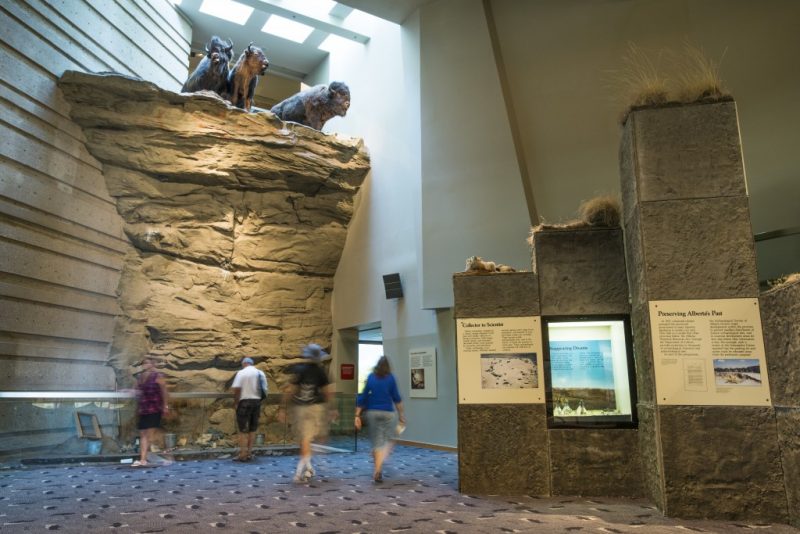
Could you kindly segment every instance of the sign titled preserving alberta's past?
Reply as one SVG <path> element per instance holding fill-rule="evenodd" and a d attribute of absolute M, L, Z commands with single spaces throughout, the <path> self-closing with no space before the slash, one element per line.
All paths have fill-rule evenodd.
<path fill-rule="evenodd" d="M 458 358 L 459 403 L 544 403 L 544 378 L 542 374 L 542 346 L 540 317 L 503 317 L 456 319 Z"/>
<path fill-rule="evenodd" d="M 742 299 L 651 301 L 649 305 L 655 371 L 657 400 L 659 404 L 686 405 L 732 405 L 755 406 L 770 405 L 769 388 L 758 299 Z"/>

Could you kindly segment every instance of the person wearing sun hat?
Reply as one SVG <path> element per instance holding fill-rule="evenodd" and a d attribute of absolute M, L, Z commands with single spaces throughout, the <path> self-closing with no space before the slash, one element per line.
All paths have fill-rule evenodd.
<path fill-rule="evenodd" d="M 328 411 L 327 407 L 332 405 L 333 395 L 330 381 L 322 362 L 328 360 L 329 356 L 320 345 L 314 343 L 304 346 L 301 352 L 303 363 L 292 365 L 288 370 L 292 375 L 289 385 L 284 393 L 284 405 L 281 409 L 285 418 L 286 405 L 290 407 L 292 426 L 300 447 L 300 456 L 294 478 L 294 482 L 306 482 L 315 474 L 311 461 L 311 444 L 314 439 L 327 437 L 329 418 L 336 418 L 336 409 L 332 408 Z"/>
<path fill-rule="evenodd" d="M 239 431 L 239 452 L 233 461 L 246 462 L 252 460 L 253 456 L 252 452 L 255 435 L 258 426 L 261 407 L 262 392 L 267 393 L 267 383 L 265 374 L 254 366 L 254 359 L 246 357 L 241 360 L 242 369 L 236 373 L 231 387 L 234 391 L 237 427 Z"/>

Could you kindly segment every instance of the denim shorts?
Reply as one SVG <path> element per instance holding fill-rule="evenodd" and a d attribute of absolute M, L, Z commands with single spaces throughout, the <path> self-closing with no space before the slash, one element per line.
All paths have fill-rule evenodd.
<path fill-rule="evenodd" d="M 367 427 L 370 440 L 374 449 L 380 449 L 387 445 L 389 441 L 395 437 L 396 431 L 395 412 L 382 410 L 370 409 L 366 411 Z"/>

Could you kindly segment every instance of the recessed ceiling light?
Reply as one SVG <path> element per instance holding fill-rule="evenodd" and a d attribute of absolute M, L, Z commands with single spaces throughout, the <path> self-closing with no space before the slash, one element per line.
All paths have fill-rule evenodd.
<path fill-rule="evenodd" d="M 231 0 L 203 0 L 199 10 L 200 12 L 235 23 L 243 26 L 254 10 L 253 8 Z"/>
<path fill-rule="evenodd" d="M 315 28 L 274 14 L 269 17 L 261 31 L 296 42 L 303 43 Z"/>

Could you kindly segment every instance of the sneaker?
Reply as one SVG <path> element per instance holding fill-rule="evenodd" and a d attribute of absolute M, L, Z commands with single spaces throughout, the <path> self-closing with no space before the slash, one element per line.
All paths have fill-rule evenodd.
<path fill-rule="evenodd" d="M 303 476 L 308 479 L 309 479 L 315 475 L 315 471 L 313 467 L 309 465 L 309 467 L 308 465 L 303 473 Z"/>

